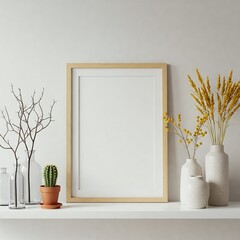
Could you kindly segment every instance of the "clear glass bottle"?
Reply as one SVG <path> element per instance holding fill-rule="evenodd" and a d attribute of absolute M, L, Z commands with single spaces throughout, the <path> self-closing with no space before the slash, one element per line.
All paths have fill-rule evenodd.
<path fill-rule="evenodd" d="M 3 167 L 1 168 L 0 169 L 0 206 L 8 206 L 9 202 L 9 174 L 6 172 L 7 168 Z"/>
<path fill-rule="evenodd" d="M 24 191 L 24 181 L 23 176 L 20 170 L 20 164 L 14 164 L 14 171 L 10 176 L 10 193 L 9 208 L 12 209 L 20 209 L 25 208 Z"/>
<path fill-rule="evenodd" d="M 40 187 L 42 183 L 42 171 L 41 167 L 35 160 L 35 150 L 33 150 L 31 155 L 30 162 L 29 161 L 30 152 L 26 151 L 26 159 L 22 164 L 21 171 L 23 175 L 24 179 L 24 186 L 25 204 L 28 205 L 36 204 L 40 204 L 41 200 Z M 30 171 L 27 170 L 29 169 Z"/>

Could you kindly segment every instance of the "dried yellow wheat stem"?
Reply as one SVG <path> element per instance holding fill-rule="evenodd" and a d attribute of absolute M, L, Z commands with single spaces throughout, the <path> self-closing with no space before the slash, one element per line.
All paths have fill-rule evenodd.
<path fill-rule="evenodd" d="M 206 123 L 209 130 L 210 136 L 213 144 L 222 144 L 224 139 L 229 120 L 233 115 L 240 107 L 239 99 L 240 97 L 240 81 L 236 82 L 232 82 L 233 71 L 231 70 L 227 79 L 227 81 L 225 77 L 221 78 L 220 74 L 218 77 L 216 87 L 217 92 L 212 92 L 210 81 L 208 76 L 204 82 L 203 78 L 198 69 L 196 69 L 197 77 L 197 83 L 194 82 L 192 78 L 188 75 L 189 82 L 192 88 L 194 93 L 190 94 L 196 103 L 196 109 L 203 115 L 207 113 L 209 117 Z M 215 110 L 215 98 L 216 100 L 217 107 Z M 217 118 L 215 117 L 217 114 Z"/>

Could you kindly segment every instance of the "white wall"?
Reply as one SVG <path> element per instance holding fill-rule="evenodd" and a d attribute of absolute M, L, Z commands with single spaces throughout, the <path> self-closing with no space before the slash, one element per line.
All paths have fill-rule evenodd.
<path fill-rule="evenodd" d="M 189 95 L 190 89 L 187 82 L 187 73 L 194 75 L 197 66 L 204 75 L 208 74 L 214 82 L 218 73 L 227 75 L 230 69 L 234 69 L 234 78 L 239 80 L 240 72 L 240 40 L 240 28 L 239 1 L 217 0 L 208 1 L 186 0 L 87 0 L 0 0 L 0 109 L 6 105 L 13 111 L 14 107 L 10 90 L 10 82 L 16 87 L 22 88 L 26 97 L 34 88 L 39 92 L 45 86 L 46 107 L 51 103 L 53 97 L 57 102 L 54 112 L 55 122 L 39 137 L 36 148 L 36 156 L 41 165 L 51 162 L 57 164 L 60 170 L 60 178 L 59 182 L 63 187 L 61 194 L 61 201 L 65 200 L 66 130 L 66 62 L 164 62 L 169 64 L 168 78 L 169 100 L 169 112 L 173 114 L 182 113 L 184 122 L 193 126 L 194 116 L 193 103 Z M 234 119 L 226 137 L 225 148 L 230 157 L 230 194 L 231 200 L 240 200 L 240 177 L 239 170 L 240 166 L 238 141 L 240 132 L 239 113 Z M 186 157 L 184 150 L 175 143 L 175 137 L 170 135 L 169 144 L 169 200 L 174 201 L 179 200 L 179 180 L 180 168 Z M 170 225 L 177 226 L 181 224 L 179 234 L 185 231 L 184 222 L 175 221 L 170 223 L 148 223 L 140 239 L 148 239 L 152 231 L 152 226 L 166 226 L 165 232 L 171 232 Z M 83 223 L 84 231 L 92 232 L 91 236 L 84 235 L 84 239 L 94 239 L 94 232 L 99 233 L 107 232 L 107 227 L 100 229 L 95 221 L 95 224 Z M 0 166 L 11 166 L 13 162 L 11 154 L 0 149 Z M 208 152 L 209 140 L 207 139 L 203 148 L 199 151 L 198 160 L 204 167 L 204 155 Z M 11 223 L 7 221 L 0 224 L 0 229 L 12 229 L 18 226 L 17 220 Z M 210 231 L 207 222 L 194 221 L 186 224 L 193 227 L 192 233 L 197 233 L 196 223 L 203 224 Z M 212 227 L 218 229 L 226 225 L 235 226 L 225 222 L 211 221 Z M 70 236 L 77 236 L 73 226 L 77 225 L 74 221 L 65 225 L 73 232 Z M 129 232 L 135 223 L 121 225 Z M 6 230 L 2 232 L 5 239 L 17 239 L 9 237 Z M 105 238 L 111 239 L 115 234 L 113 230 L 110 235 Z M 51 223 L 60 227 L 66 223 Z M 231 227 L 235 234 L 237 228 Z M 44 222 L 39 222 L 42 226 L 46 226 Z M 116 223 L 109 223 L 111 228 Z M 34 233 L 32 228 L 29 233 Z M 160 237 L 161 231 L 157 230 Z"/>

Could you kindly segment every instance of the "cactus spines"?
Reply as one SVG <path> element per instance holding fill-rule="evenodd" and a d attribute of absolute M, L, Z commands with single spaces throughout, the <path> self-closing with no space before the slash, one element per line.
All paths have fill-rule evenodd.
<path fill-rule="evenodd" d="M 44 175 L 43 173 L 44 177 L 45 185 L 47 187 L 54 187 L 56 184 L 57 179 L 58 175 L 58 171 L 56 166 L 54 165 L 48 165 L 46 167 L 45 165 L 44 171 Z"/>

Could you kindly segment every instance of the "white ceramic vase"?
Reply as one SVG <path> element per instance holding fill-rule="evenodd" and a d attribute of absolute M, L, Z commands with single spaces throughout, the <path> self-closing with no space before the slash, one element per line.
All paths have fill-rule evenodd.
<path fill-rule="evenodd" d="M 206 181 L 209 183 L 210 191 L 209 203 L 208 204 L 212 206 L 224 206 L 228 205 L 229 199 L 229 161 L 228 156 L 224 151 L 224 146 L 222 145 L 211 145 L 210 148 L 210 152 L 206 155 L 205 166 Z"/>
<path fill-rule="evenodd" d="M 202 176 L 191 176 L 187 187 L 187 196 L 188 194 L 187 203 L 187 207 L 195 209 L 199 209 L 206 208 L 207 204 L 208 204 L 209 194 L 209 187 L 208 183 L 204 180 Z"/>
<path fill-rule="evenodd" d="M 188 198 L 187 193 L 187 189 L 189 181 L 191 176 L 202 175 L 202 171 L 201 166 L 197 163 L 196 159 L 187 159 L 185 163 L 183 165 L 181 169 L 181 173 L 180 188 L 180 199 L 181 203 L 183 206 L 187 205 L 187 200 Z"/>

